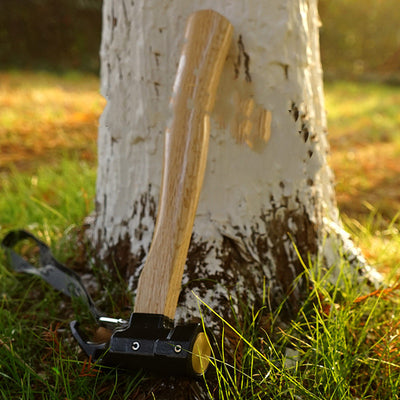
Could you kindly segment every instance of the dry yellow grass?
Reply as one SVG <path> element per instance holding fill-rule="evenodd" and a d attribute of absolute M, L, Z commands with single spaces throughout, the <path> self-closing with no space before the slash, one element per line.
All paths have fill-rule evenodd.
<path fill-rule="evenodd" d="M 98 92 L 99 83 L 95 76 L 81 75 L 72 75 L 60 77 L 44 73 L 29 73 L 15 72 L 13 73 L 0 73 L 0 146 L 1 152 L 0 169 L 6 169 L 11 163 L 23 169 L 43 161 L 54 162 L 60 154 L 71 152 L 86 160 L 95 160 L 98 119 L 105 104 L 105 100 Z"/>
<path fill-rule="evenodd" d="M 374 84 L 362 84 L 338 82 L 326 85 L 326 108 L 327 106 L 331 149 L 331 164 L 336 176 L 337 185 L 336 190 L 339 206 L 342 212 L 351 217 L 360 218 L 371 211 L 364 205 L 368 202 L 390 221 L 400 209 L 400 88 Z"/>
<path fill-rule="evenodd" d="M 400 266 L 400 238 L 399 231 L 400 225 L 398 220 L 400 209 L 400 87 L 371 84 L 337 82 L 326 86 L 326 103 L 328 115 L 331 149 L 330 161 L 336 177 L 336 195 L 339 207 L 348 229 L 353 232 L 353 239 L 362 250 L 368 261 L 388 276 Z"/>

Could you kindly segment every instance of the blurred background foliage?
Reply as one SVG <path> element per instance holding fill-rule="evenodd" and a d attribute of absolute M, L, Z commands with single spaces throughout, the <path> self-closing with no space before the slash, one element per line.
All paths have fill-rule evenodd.
<path fill-rule="evenodd" d="M 97 73 L 99 69 L 99 50 L 101 35 L 101 0 L 0 0 L 0 68 L 5 69 L 11 68 L 61 70 L 75 69 Z M 400 83 L 400 13 L 399 0 L 319 0 L 319 7 L 322 24 L 321 29 L 321 53 L 326 78 L 381 80 L 391 82 Z"/>
<path fill-rule="evenodd" d="M 66 70 L 74 69 L 83 71 L 98 72 L 99 68 L 99 50 L 101 35 L 101 16 L 102 0 L 0 0 L 0 69 L 14 68 L 25 69 Z"/>
<path fill-rule="evenodd" d="M 395 83 L 400 83 L 400 9 L 398 0 L 319 0 L 319 10 L 322 23 L 320 34 L 321 48 L 321 55 L 326 78 L 336 78 L 374 80 L 382 80 Z"/>

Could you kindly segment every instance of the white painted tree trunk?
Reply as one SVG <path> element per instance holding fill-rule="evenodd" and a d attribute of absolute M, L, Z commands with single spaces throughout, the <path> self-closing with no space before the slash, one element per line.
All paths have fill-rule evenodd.
<path fill-rule="evenodd" d="M 294 244 L 306 261 L 309 254 L 325 258 L 326 266 L 334 262 L 326 227 L 339 225 L 331 172 L 327 163 L 328 149 L 319 46 L 317 0 L 171 0 L 162 2 L 155 0 L 104 0 L 101 58 L 101 90 L 108 102 L 100 121 L 99 140 L 99 161 L 95 220 L 90 233 L 104 259 L 113 259 L 130 280 L 130 287 L 135 290 L 141 266 L 150 246 L 155 220 L 161 180 L 164 134 L 169 118 L 169 101 L 182 45 L 186 19 L 194 10 L 212 8 L 231 20 L 235 32 L 230 52 L 223 72 L 215 109 L 211 117 L 211 133 L 207 166 L 184 277 L 177 317 L 186 320 L 200 313 L 193 291 L 218 312 L 228 319 L 232 316 L 230 306 L 237 310 L 240 301 L 254 306 L 261 303 L 265 282 L 272 306 L 279 303 L 283 295 L 291 292 L 291 307 L 301 298 L 301 285 L 293 287 L 293 280 L 303 271 Z"/>

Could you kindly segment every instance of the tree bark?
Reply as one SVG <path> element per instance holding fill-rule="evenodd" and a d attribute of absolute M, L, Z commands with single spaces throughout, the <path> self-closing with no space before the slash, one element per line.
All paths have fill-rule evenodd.
<path fill-rule="evenodd" d="M 328 147 L 319 46 L 317 0 L 241 0 L 201 1 L 171 0 L 167 2 L 152 0 L 105 0 L 103 8 L 103 28 L 101 52 L 101 90 L 108 103 L 100 120 L 99 139 L 99 159 L 95 219 L 89 232 L 103 259 L 113 260 L 129 282 L 130 289 L 135 292 L 140 272 L 151 242 L 160 191 L 163 155 L 164 132 L 170 118 L 169 101 L 182 47 L 186 19 L 194 10 L 212 8 L 230 20 L 234 28 L 234 36 L 219 86 L 215 108 L 212 114 L 208 161 L 186 265 L 176 318 L 186 322 L 201 313 L 195 294 L 227 320 L 233 320 L 235 312 L 240 319 L 242 306 L 259 307 L 266 298 L 271 308 L 277 307 L 285 296 L 290 295 L 285 311 L 289 317 L 300 301 L 305 286 L 295 278 L 304 271 L 298 253 L 307 263 L 308 258 L 323 260 L 328 268 L 337 261 L 341 233 L 331 171 L 327 163 Z M 207 322 L 218 333 L 219 321 L 208 315 Z"/>

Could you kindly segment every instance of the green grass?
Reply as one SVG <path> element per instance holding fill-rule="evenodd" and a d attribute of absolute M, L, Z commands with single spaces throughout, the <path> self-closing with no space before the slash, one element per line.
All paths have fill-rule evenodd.
<path fill-rule="evenodd" d="M 7 268 L 5 259 L 1 257 L 0 272 L 0 398 L 5 399 L 48 399 L 86 399 L 129 398 L 142 378 L 141 374 L 130 376 L 104 372 L 97 372 L 93 366 L 87 366 L 83 357 L 78 357 L 77 346 L 71 339 L 68 325 L 69 321 L 75 318 L 73 304 L 39 279 L 31 276 L 16 275 Z M 53 251 L 61 261 L 76 256 L 74 245 L 76 227 L 80 226 L 84 217 L 92 211 L 95 182 L 95 167 L 74 159 L 63 159 L 56 167 L 40 166 L 32 175 L 15 171 L 3 173 L 2 192 L 0 199 L 1 221 L 0 234 L 2 238 L 9 229 L 23 228 L 28 229 L 53 247 Z M 114 392 L 117 387 L 120 395 L 116 397 Z"/>
<path fill-rule="evenodd" d="M 237 344 L 234 359 L 224 352 L 224 342 L 219 342 L 210 379 L 205 382 L 211 398 L 240 399 L 398 399 L 400 375 L 400 313 L 398 280 L 400 260 L 400 243 L 395 191 L 383 212 L 369 195 L 378 187 L 389 196 L 393 181 L 382 182 L 381 175 L 395 169 L 394 156 L 400 154 L 397 135 L 399 113 L 391 108 L 392 103 L 399 104 L 400 100 L 394 87 L 338 83 L 327 85 L 327 98 L 335 174 L 339 177 L 339 207 L 347 212 L 343 217 L 349 231 L 371 261 L 387 274 L 387 289 L 372 291 L 369 295 L 348 276 L 348 267 L 344 262 L 337 282 L 332 285 L 328 276 L 314 276 L 312 266 L 305 266 L 310 280 L 311 291 L 296 317 L 285 328 L 277 324 L 279 310 L 272 316 L 266 305 L 258 310 L 249 309 L 243 322 L 231 327 L 220 316 L 226 339 Z M 17 275 L 10 271 L 4 256 L 0 253 L 0 399 L 137 399 L 144 384 L 151 394 L 153 383 L 141 373 L 130 375 L 98 370 L 85 362 L 69 332 L 68 321 L 76 317 L 74 305 L 37 278 Z M 0 166 L 0 238 L 10 229 L 27 228 L 48 243 L 60 260 L 74 263 L 79 255 L 75 246 L 83 219 L 93 211 L 96 169 L 93 157 L 73 156 L 69 148 L 62 148 L 68 131 L 87 118 L 77 113 L 83 98 L 99 106 L 91 111 L 91 117 L 100 115 L 102 102 L 97 100 L 93 81 L 84 87 L 85 77 L 52 77 L 40 76 L 36 83 L 26 84 L 23 75 L 17 72 L 21 111 L 23 100 L 33 87 L 45 87 L 45 93 L 51 93 L 50 85 L 57 85 L 76 94 L 77 100 L 68 99 L 72 114 L 57 114 L 64 122 L 58 127 L 59 141 L 51 159 L 47 157 L 31 159 L 29 165 L 23 162 L 24 152 L 9 154 L 13 162 Z M 371 158 L 364 150 L 372 145 L 382 156 L 386 170 L 368 175 Z M 6 130 L 22 137 L 27 134 L 18 117 L 13 120 L 8 119 Z M 88 133 L 82 137 L 93 149 L 96 125 L 78 125 Z M 52 110 L 43 112 L 46 122 L 44 132 L 39 132 L 38 137 L 52 132 Z M 76 137 L 75 147 L 79 149 L 87 146 Z M 111 301 L 113 296 L 101 300 L 101 308 Z M 0 145 L 7 143 L 4 135 L 0 132 Z M 363 185 L 368 178 L 373 180 L 366 190 Z M 63 97 L 58 93 L 49 101 L 53 102 Z M 36 131 L 33 123 L 29 128 L 30 135 Z M 384 119 L 373 116 L 377 109 Z M 39 110 L 34 110 L 35 118 L 40 118 Z M 10 75 L 10 86 L 17 84 Z M 89 93 L 78 92 L 81 86 Z M 29 146 L 36 146 L 32 137 Z M 26 80 L 36 79 L 31 74 Z M 349 183 L 355 174 L 357 179 Z"/>
<path fill-rule="evenodd" d="M 326 85 L 326 106 L 328 114 L 329 139 L 331 146 L 330 162 L 334 171 L 336 180 L 336 194 L 340 211 L 349 229 L 353 234 L 353 238 L 371 262 L 388 275 L 392 273 L 400 263 L 399 219 L 400 201 L 400 135 L 400 87 L 368 83 L 334 82 Z"/>
<path fill-rule="evenodd" d="M 332 149 L 330 161 L 336 176 L 336 190 L 339 207 L 344 213 L 361 221 L 369 215 L 369 209 L 364 206 L 365 202 L 373 205 L 388 221 L 393 219 L 400 208 L 399 188 L 400 184 L 400 165 L 398 161 L 400 154 L 400 92 L 398 87 L 368 83 L 360 84 L 345 82 L 335 82 L 326 85 L 326 105 L 328 116 L 329 139 Z"/>
<path fill-rule="evenodd" d="M 96 76 L 73 73 L 58 75 L 43 73 L 12 71 L 10 72 L 0 72 L 0 146 L 1 150 L 0 169 L 6 169 L 13 163 L 17 168 L 26 170 L 35 169 L 37 162 L 50 164 L 66 155 L 70 156 L 77 156 L 92 163 L 96 157 L 96 135 L 98 118 L 105 104 L 105 100 L 98 93 L 99 84 Z"/>
<path fill-rule="evenodd" d="M 2 178 L 0 205 L 2 211 L 1 222 L 1 229 L 8 229 L 12 227 L 27 227 L 35 229 L 45 227 L 50 230 L 49 237 L 54 236 L 54 230 L 66 228 L 71 224 L 81 224 L 83 216 L 88 215 L 92 210 L 95 186 L 96 172 L 94 167 L 76 159 L 63 159 L 56 165 L 52 166 L 42 165 L 32 174 L 20 173 L 16 170 L 1 174 Z"/>
<path fill-rule="evenodd" d="M 340 142 L 346 142 L 351 145 L 392 141 L 399 142 L 400 138 L 398 134 L 400 123 L 399 105 L 400 103 L 400 92 L 398 86 L 392 86 L 375 83 L 366 83 L 344 82 L 333 82 L 325 84 L 326 94 L 326 105 L 330 122 L 331 138 L 334 145 Z"/>
<path fill-rule="evenodd" d="M 314 277 L 311 269 L 306 269 L 313 289 L 299 311 L 297 316 L 285 330 L 281 329 L 268 318 L 267 306 L 255 312 L 249 311 L 248 318 L 241 327 L 231 327 L 220 317 L 225 324 L 227 330 L 233 331 L 238 339 L 237 354 L 238 360 L 234 366 L 216 361 L 219 395 L 225 399 L 358 399 L 398 399 L 400 376 L 400 362 L 398 329 L 400 329 L 398 286 L 372 292 L 368 295 L 360 296 L 360 287 L 354 284 L 356 277 L 349 277 L 348 265 L 342 264 L 337 282 L 333 285 L 329 281 L 329 273 L 323 277 Z"/>

